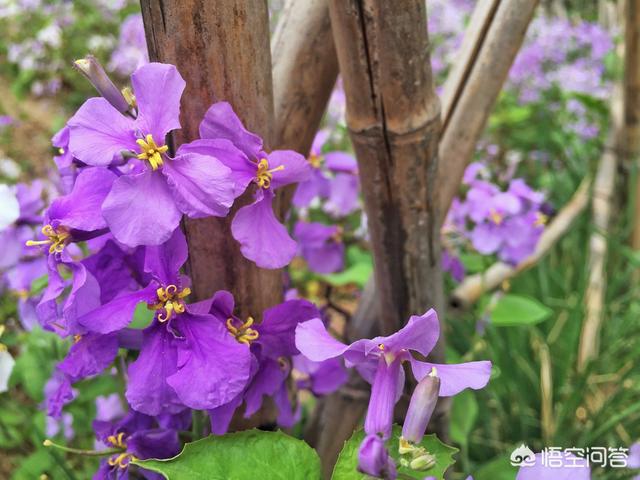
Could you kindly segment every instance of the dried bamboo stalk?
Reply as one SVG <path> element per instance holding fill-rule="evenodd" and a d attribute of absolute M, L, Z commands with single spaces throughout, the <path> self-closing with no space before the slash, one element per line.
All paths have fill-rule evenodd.
<path fill-rule="evenodd" d="M 586 208 L 589 203 L 589 188 L 591 183 L 589 179 L 585 179 L 576 191 L 571 199 L 560 211 L 544 230 L 533 253 L 517 265 L 513 266 L 498 261 L 484 272 L 466 277 L 460 285 L 452 292 L 452 304 L 459 306 L 468 306 L 476 302 L 484 293 L 492 290 L 538 263 L 549 251 L 567 232 L 575 220 Z"/>
<path fill-rule="evenodd" d="M 603 306 L 605 301 L 606 283 L 606 272 L 605 267 L 608 250 L 607 237 L 613 201 L 613 193 L 618 162 L 617 154 L 618 148 L 607 148 L 601 158 L 594 182 L 594 189 L 592 203 L 594 231 L 590 237 L 588 267 L 589 276 L 585 294 L 585 316 L 581 333 L 578 354 L 578 369 L 582 371 L 592 359 L 598 355 L 600 332 L 604 318 Z M 623 122 L 623 91 L 617 86 L 614 91 L 611 102 L 611 124 L 607 142 L 608 147 L 618 146 L 620 141 Z"/>
<path fill-rule="evenodd" d="M 175 64 L 187 82 L 187 87 L 182 98 L 181 121 L 182 129 L 174 134 L 175 146 L 198 137 L 198 126 L 206 110 L 213 102 L 223 100 L 230 102 L 249 130 L 259 133 L 268 145 L 273 144 L 273 127 L 274 121 L 267 4 L 261 0 L 219 0 L 215 2 L 203 2 L 199 0 L 142 0 L 141 5 L 151 60 Z M 229 230 L 233 212 L 226 218 L 189 219 L 184 223 L 189 245 L 189 257 L 188 270 L 193 282 L 194 295 L 198 299 L 209 298 L 215 290 L 228 289 L 234 294 L 242 316 L 260 316 L 264 309 L 278 302 L 282 295 L 281 272 L 260 269 L 243 257 Z M 250 201 L 249 195 L 245 195 L 240 203 Z"/>
<path fill-rule="evenodd" d="M 629 163 L 634 163 L 638 166 L 637 170 L 640 171 L 640 0 L 625 0 L 625 39 L 624 60 L 625 64 L 624 81 L 624 124 L 622 129 L 621 146 L 626 153 L 624 160 Z M 634 249 L 640 249 L 640 174 L 637 175 L 635 189 L 635 219 L 631 244 Z"/>

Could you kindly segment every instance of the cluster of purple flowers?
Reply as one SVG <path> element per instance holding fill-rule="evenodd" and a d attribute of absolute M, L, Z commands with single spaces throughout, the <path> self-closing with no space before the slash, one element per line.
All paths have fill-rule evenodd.
<path fill-rule="evenodd" d="M 448 261 L 444 262 L 454 276 L 460 275 L 460 265 L 451 258 L 468 242 L 478 252 L 484 255 L 497 255 L 502 261 L 512 264 L 516 264 L 528 257 L 534 250 L 543 231 L 550 212 L 543 193 L 533 190 L 522 178 L 511 178 L 504 189 L 491 181 L 491 174 L 483 163 L 472 163 L 465 172 L 463 183 L 466 187 L 465 199 L 455 198 L 444 226 L 445 243 L 449 248 L 447 255 Z"/>
<path fill-rule="evenodd" d="M 337 224 L 329 225 L 315 221 L 309 221 L 310 211 L 319 210 L 333 221 L 340 221 L 360 209 L 359 196 L 359 185 L 356 159 L 349 153 L 342 151 L 327 151 L 331 134 L 325 129 L 318 132 L 312 146 L 308 161 L 312 168 L 309 178 L 298 185 L 292 203 L 297 207 L 300 220 L 295 224 L 294 235 L 299 243 L 299 253 L 307 262 L 309 268 L 316 273 L 332 273 L 340 271 L 344 268 L 344 257 L 343 226 Z"/>

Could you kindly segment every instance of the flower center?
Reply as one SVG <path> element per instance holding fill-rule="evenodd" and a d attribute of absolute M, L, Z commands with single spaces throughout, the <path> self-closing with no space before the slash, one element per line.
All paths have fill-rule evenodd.
<path fill-rule="evenodd" d="M 70 239 L 70 234 L 68 230 L 63 227 L 58 227 L 57 231 L 51 225 L 45 225 L 40 231 L 48 238 L 45 240 L 36 241 L 30 240 L 26 242 L 26 246 L 38 246 L 49 245 L 49 254 L 57 253 L 61 253 Z"/>
<path fill-rule="evenodd" d="M 109 466 L 113 467 L 116 466 L 122 469 L 126 468 L 131 461 L 137 458 L 131 454 L 125 451 L 121 453 L 111 456 L 107 461 Z M 121 432 L 116 435 L 111 435 L 107 438 L 107 442 L 115 448 L 126 450 L 127 446 L 124 440 L 124 434 L 125 433 Z"/>
<path fill-rule="evenodd" d="M 148 162 L 154 171 L 163 165 L 162 153 L 163 154 L 169 150 L 167 145 L 158 146 L 150 133 L 145 138 L 136 140 L 136 142 L 139 146 L 142 152 L 136 156 L 139 159 Z"/>
<path fill-rule="evenodd" d="M 548 220 L 548 216 L 541 212 L 536 212 L 536 219 L 534 223 L 535 226 L 538 227 L 546 225 L 546 224 Z"/>
<path fill-rule="evenodd" d="M 191 293 L 190 287 L 179 290 L 177 286 L 172 284 L 166 287 L 167 288 L 161 287 L 156 290 L 158 302 L 148 305 L 148 308 L 156 311 L 161 310 L 157 317 L 160 322 L 166 322 L 176 313 L 180 314 L 185 312 L 185 304 L 183 299 Z"/>
<path fill-rule="evenodd" d="M 308 159 L 309 162 L 313 168 L 318 169 L 321 167 L 322 163 L 322 157 L 313 153 L 311 153 Z"/>
<path fill-rule="evenodd" d="M 503 219 L 503 215 L 496 211 L 492 209 L 489 215 L 490 219 L 495 223 L 493 224 L 499 225 L 502 223 Z"/>
<path fill-rule="evenodd" d="M 256 176 L 256 182 L 260 188 L 267 189 L 270 187 L 274 172 L 282 170 L 285 168 L 283 164 L 273 169 L 269 169 L 269 165 L 267 159 L 263 159 L 259 161 Z"/>
<path fill-rule="evenodd" d="M 235 338 L 239 342 L 248 345 L 259 337 L 259 332 L 256 330 L 251 328 L 255 320 L 251 317 L 248 317 L 246 321 L 238 327 L 233 325 L 234 319 L 230 317 L 227 319 L 226 324 L 228 330 Z"/>

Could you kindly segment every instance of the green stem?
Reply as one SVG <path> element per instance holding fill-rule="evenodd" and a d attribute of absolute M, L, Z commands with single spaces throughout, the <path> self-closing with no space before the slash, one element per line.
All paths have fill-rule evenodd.
<path fill-rule="evenodd" d="M 66 452 L 71 453 L 87 456 L 107 456 L 112 455 L 118 453 L 122 453 L 122 449 L 109 449 L 100 451 L 94 450 L 86 450 L 69 447 L 55 443 L 48 439 L 45 439 L 42 444 L 46 447 L 52 447 Z"/>

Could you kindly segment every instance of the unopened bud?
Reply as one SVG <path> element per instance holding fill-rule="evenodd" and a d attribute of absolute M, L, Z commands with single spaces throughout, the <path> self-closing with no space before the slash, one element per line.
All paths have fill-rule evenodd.
<path fill-rule="evenodd" d="M 419 456 L 415 458 L 409 462 L 409 467 L 413 470 L 417 470 L 419 471 L 426 470 L 434 466 L 436 462 L 435 456 L 426 452 L 425 454 Z"/>
<path fill-rule="evenodd" d="M 408 442 L 416 444 L 422 440 L 428 423 L 435 408 L 438 399 L 440 387 L 440 380 L 434 367 L 431 373 L 422 379 L 416 387 L 412 395 L 403 427 L 402 434 L 402 438 Z"/>
<path fill-rule="evenodd" d="M 102 66 L 95 57 L 88 54 L 85 58 L 74 61 L 74 67 L 88 79 L 102 97 L 106 99 L 111 105 L 123 114 L 129 110 L 130 106 L 118 88 L 114 84 L 108 76 Z"/>

